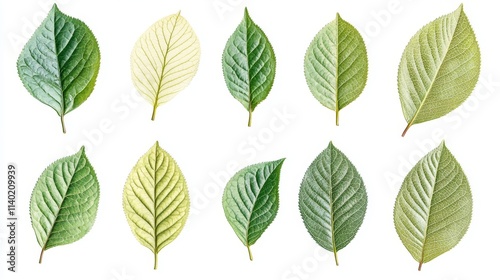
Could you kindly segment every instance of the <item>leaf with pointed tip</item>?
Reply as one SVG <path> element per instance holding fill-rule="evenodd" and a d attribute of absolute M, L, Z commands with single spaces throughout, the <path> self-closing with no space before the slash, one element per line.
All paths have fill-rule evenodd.
<path fill-rule="evenodd" d="M 200 46 L 199 41 L 194 31 L 188 22 L 179 13 L 161 19 L 155 23 L 143 33 L 134 46 L 131 56 L 131 64 L 132 80 L 136 89 L 153 107 L 152 120 L 154 120 L 156 115 L 156 109 L 161 105 L 169 101 L 176 96 L 179 92 L 187 87 L 195 75 L 198 69 L 200 58 Z"/>
<path fill-rule="evenodd" d="M 223 207 L 225 215 L 229 223 L 238 237 L 247 248 L 251 260 L 253 259 L 250 248 L 261 236 L 274 219 L 277 213 L 279 205 L 279 196 L 278 192 L 280 172 L 283 163 L 285 159 L 281 159 L 276 161 L 260 163 L 246 167 L 239 171 L 230 179 L 225 188 L 223 195 Z"/>
<path fill-rule="evenodd" d="M 42 249 L 39 260 L 41 264 L 44 251 L 54 247 L 72 243 L 80 239 L 89 232 L 95 221 L 99 200 L 99 184 L 94 170 L 85 154 L 84 146 L 75 154 L 58 160 L 48 166 L 40 176 L 32 192 L 30 203 L 30 213 L 32 226 L 35 232 L 37 240 Z"/>
<path fill-rule="evenodd" d="M 362 92 L 367 82 L 368 68 L 368 61 L 366 47 L 362 37 L 356 28 L 343 20 L 338 13 L 336 18 L 319 31 L 311 43 L 305 55 L 304 68 L 305 77 L 310 90 L 316 99 L 324 106 L 336 112 L 336 124 L 339 125 L 339 111 L 355 100 Z"/>
<path fill-rule="evenodd" d="M 334 252 L 335 261 L 338 266 L 337 252 L 349 244 L 356 234 L 364 218 L 367 205 L 367 196 L 365 187 L 362 179 L 355 167 L 343 153 L 336 148 L 330 142 L 327 148 L 321 152 L 308 168 L 302 181 L 299 193 L 299 209 L 305 226 L 312 237 L 322 248 Z"/>
<path fill-rule="evenodd" d="M 123 205 L 126 217 L 130 227 L 137 240 L 144 246 L 150 249 L 154 254 L 154 269 L 157 268 L 158 253 L 178 236 L 184 226 L 187 219 L 190 205 L 188 190 L 185 179 L 179 167 L 173 158 L 156 143 L 139 160 L 130 173 L 125 185 L 123 195 Z"/>
<path fill-rule="evenodd" d="M 481 60 L 479 47 L 473 30 L 466 15 L 463 11 L 463 7 L 462 5 L 452 13 L 441 17 L 428 24 L 416 33 L 407 46 L 404 52 L 399 66 L 398 81 L 399 96 L 404 116 L 408 124 L 403 133 L 403 137 L 412 125 L 440 118 L 457 108 L 469 97 L 476 85 L 479 77 Z"/>
<path fill-rule="evenodd" d="M 429 153 L 416 164 L 405 178 L 396 200 L 394 211 L 394 221 L 397 233 L 404 245 L 413 257 L 419 264 L 420 271 L 422 264 L 430 261 L 453 248 L 462 238 L 465 234 L 471 221 L 472 211 L 472 197 L 470 188 L 467 178 L 459 164 L 444 143 Z"/>
<path fill-rule="evenodd" d="M 239 101 L 249 113 L 248 126 L 251 126 L 252 113 L 258 104 L 266 99 L 272 87 L 274 81 L 276 68 L 276 58 L 272 47 L 267 37 L 260 27 L 253 22 L 249 15 L 247 8 L 245 8 L 244 16 L 242 21 L 234 32 L 227 41 L 223 54 L 222 60 L 223 72 L 227 88 L 233 97 Z"/>
<path fill-rule="evenodd" d="M 53 108 L 60 117 L 62 128 L 65 134 L 64 116 L 81 105 L 90 95 L 94 88 L 100 65 L 100 54 L 98 44 L 92 32 L 85 23 L 62 13 L 54 4 L 48 15 L 34 33 L 24 47 L 17 61 L 17 66 L 19 77 L 30 94 L 41 102 Z"/>

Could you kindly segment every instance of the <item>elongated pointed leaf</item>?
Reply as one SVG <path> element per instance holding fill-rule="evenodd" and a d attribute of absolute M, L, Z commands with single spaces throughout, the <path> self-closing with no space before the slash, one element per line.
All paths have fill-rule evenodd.
<path fill-rule="evenodd" d="M 336 148 L 330 142 L 327 148 L 321 152 L 308 168 L 301 184 L 299 195 L 299 209 L 304 223 L 309 233 L 318 244 L 325 249 L 334 252 L 335 260 L 338 266 L 337 252 L 347 246 L 355 236 L 364 218 L 367 205 L 367 196 L 365 187 L 362 179 L 355 167 L 343 153 Z"/>
<path fill-rule="evenodd" d="M 224 76 L 226 85 L 233 97 L 239 101 L 249 113 L 248 126 L 251 126 L 251 120 L 253 111 L 259 103 L 266 99 L 272 87 L 274 80 L 276 68 L 276 58 L 272 47 L 267 37 L 260 27 L 254 23 L 250 17 L 247 9 L 245 8 L 244 16 L 242 21 L 227 42 L 223 53 L 222 62 Z"/>
<path fill-rule="evenodd" d="M 30 94 L 41 102 L 53 108 L 60 117 L 63 131 L 65 134 L 64 116 L 81 105 L 90 95 L 94 88 L 100 65 L 100 53 L 96 39 L 86 24 L 79 20 L 63 14 L 55 4 L 48 15 L 34 33 L 24 47 L 17 61 L 17 66 L 19 77 Z"/>
<path fill-rule="evenodd" d="M 463 10 L 462 4 L 458 9 L 452 13 L 439 18 L 425 26 L 415 34 L 404 51 L 399 67 L 398 82 L 399 94 L 404 116 L 408 124 L 403 136 L 413 124 L 421 123 L 442 117 L 461 105 L 471 94 L 478 80 L 480 71 L 480 50 L 473 30 Z"/>
<path fill-rule="evenodd" d="M 279 205 L 279 197 L 278 192 L 280 173 L 282 165 L 285 159 L 281 159 L 276 161 L 260 163 L 246 167 L 239 171 L 230 179 L 225 188 L 223 196 L 223 207 L 225 215 L 229 223 L 238 237 L 247 248 L 251 260 L 253 259 L 250 248 L 261 236 L 274 219 L 277 213 Z"/>
<path fill-rule="evenodd" d="M 305 55 L 304 68 L 305 77 L 310 90 L 316 99 L 324 106 L 336 112 L 336 124 L 339 125 L 339 111 L 355 100 L 362 92 L 367 82 L 368 66 L 368 61 L 366 47 L 360 33 L 352 25 L 345 21 L 337 14 L 336 18 L 319 31 L 311 43 Z"/>
<path fill-rule="evenodd" d="M 400 191 L 397 197 L 394 212 L 394 221 L 396 230 L 404 245 L 413 257 L 419 264 L 420 271 L 422 264 L 430 261 L 453 248 L 462 238 L 465 234 L 471 221 L 472 211 L 472 197 L 470 187 L 463 170 L 443 142 L 439 147 L 429 153 L 417 163 L 404 180 Z"/>
<path fill-rule="evenodd" d="M 161 105 L 169 101 L 173 98 L 182 90 L 186 88 L 195 75 L 198 69 L 200 58 L 200 45 L 197 37 L 194 31 L 188 22 L 178 13 L 161 19 L 152 25 L 138 40 L 135 45 L 131 55 L 131 62 L 132 80 L 137 90 L 153 107 L 152 121 L 156 115 L 156 109 Z"/>
<path fill-rule="evenodd" d="M 188 190 L 184 176 L 174 159 L 156 143 L 139 160 L 130 173 L 124 188 L 123 197 L 123 205 L 126 217 L 132 232 L 140 243 L 151 250 L 154 254 L 154 269 L 157 268 L 158 253 L 178 236 L 184 226 L 187 219 L 190 205 Z"/>
<path fill-rule="evenodd" d="M 32 226 L 35 232 L 37 240 L 42 249 L 39 262 L 41 263 L 44 251 L 54 247 L 72 243 L 80 239 L 89 232 L 95 221 L 99 200 L 99 184 L 93 168 L 85 155 L 84 146 L 76 154 L 57 160 L 45 169 L 39 178 L 32 192 L 30 203 L 30 213 Z"/>

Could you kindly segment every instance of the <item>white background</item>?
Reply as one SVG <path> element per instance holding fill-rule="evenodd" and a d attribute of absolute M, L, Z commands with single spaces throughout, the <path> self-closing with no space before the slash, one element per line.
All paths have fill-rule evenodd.
<path fill-rule="evenodd" d="M 498 165 L 500 136 L 498 132 L 500 79 L 499 75 L 498 8 L 497 1 L 463 1 L 465 10 L 476 33 L 482 52 L 481 80 L 473 94 L 463 106 L 442 119 L 414 126 L 404 139 L 400 136 L 406 124 L 400 108 L 396 82 L 399 60 L 408 41 L 423 25 L 456 9 L 461 1 L 352 0 L 348 1 L 205 0 L 201 1 L 57 1 L 62 12 L 86 21 L 98 39 L 102 56 L 101 67 L 94 92 L 82 106 L 65 117 L 68 134 L 63 136 L 56 113 L 29 95 L 18 78 L 15 63 L 23 45 L 50 9 L 51 0 L 0 1 L 1 73 L 0 79 L 1 129 L 1 252 L 5 257 L 6 233 L 5 220 L 6 164 L 13 161 L 18 167 L 18 273 L 6 273 L 6 264 L 2 261 L 1 270 L 10 279 L 95 279 L 118 280 L 147 279 L 350 279 L 429 279 L 458 280 L 499 277 L 499 210 Z M 474 199 L 474 212 L 470 229 L 457 247 L 417 270 L 418 265 L 402 245 L 393 227 L 393 204 L 403 178 L 415 162 L 444 139 L 468 176 Z M 331 141 L 349 157 L 363 177 L 369 197 L 365 220 L 355 239 L 339 253 L 340 267 L 335 267 L 333 255 L 317 246 L 303 225 L 298 209 L 298 193 L 303 174 L 311 162 Z M 176 159 L 188 181 L 192 207 L 188 222 L 179 237 L 160 252 L 158 271 L 153 271 L 153 254 L 136 241 L 129 228 L 122 210 L 122 188 L 131 168 L 156 140 Z M 38 177 L 47 165 L 78 150 L 83 143 L 100 181 L 101 196 L 97 219 L 91 231 L 78 242 L 48 250 L 41 265 L 37 263 L 40 250 L 29 219 L 29 197 Z M 150 121 L 152 107 L 135 93 L 130 77 L 129 56 L 135 41 L 155 21 L 180 10 L 199 36 L 202 52 L 199 70 L 189 87 L 167 104 L 159 107 L 155 122 Z M 312 37 L 338 13 L 361 31 L 367 44 L 369 59 L 368 83 L 362 95 L 340 113 L 340 127 L 334 127 L 334 113 L 320 105 L 309 92 L 303 74 L 303 57 Z M 254 261 L 249 262 L 246 250 L 227 223 L 221 205 L 222 190 L 228 178 L 244 165 L 287 157 L 283 166 L 280 185 L 280 209 L 274 222 L 253 247 Z M 245 6 L 270 39 L 277 57 L 277 75 L 270 96 L 255 110 L 252 128 L 246 127 L 247 111 L 228 93 L 222 76 L 221 55 L 226 41 L 241 20 Z"/>

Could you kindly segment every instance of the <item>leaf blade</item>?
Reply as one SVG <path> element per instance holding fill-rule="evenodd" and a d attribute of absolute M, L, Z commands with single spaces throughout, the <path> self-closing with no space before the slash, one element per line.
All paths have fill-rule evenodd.
<path fill-rule="evenodd" d="M 232 96 L 241 103 L 249 113 L 248 126 L 251 126 L 252 113 L 258 104 L 265 100 L 270 92 L 274 81 L 276 69 L 276 58 L 271 44 L 266 35 L 259 26 L 255 24 L 249 15 L 247 8 L 245 8 L 244 16 L 242 21 L 228 40 L 224 49 L 222 59 L 222 65 L 223 73 L 226 85 Z"/>
<path fill-rule="evenodd" d="M 305 226 L 309 233 L 316 243 L 325 249 L 334 252 L 336 264 L 338 265 L 337 252 L 345 247 L 353 240 L 363 221 L 367 205 L 367 196 L 363 181 L 356 169 L 346 156 L 330 142 L 327 148 L 321 152 L 311 164 L 305 174 L 299 192 L 299 209 Z"/>
<path fill-rule="evenodd" d="M 185 224 L 189 213 L 190 201 L 186 181 L 179 167 L 173 158 L 156 143 L 139 160 L 130 173 L 125 184 L 123 195 L 123 206 L 126 217 L 133 234 L 139 242 L 154 253 L 155 262 L 154 269 L 157 269 L 157 255 L 163 248 L 177 238 Z"/>
<path fill-rule="evenodd" d="M 91 94 L 95 85 L 100 65 L 100 53 L 96 38 L 86 24 L 61 12 L 55 3 L 48 15 L 34 33 L 24 47 L 18 58 L 17 63 L 18 74 L 23 84 L 31 95 L 44 104 L 54 109 L 61 119 L 62 128 L 65 134 L 64 116 L 81 105 Z"/>
<path fill-rule="evenodd" d="M 173 98 L 181 91 L 186 88 L 194 77 L 198 69 L 200 58 L 200 45 L 196 34 L 186 19 L 181 16 L 180 12 L 159 20 L 146 30 L 137 41 L 131 55 L 131 64 L 132 80 L 135 87 L 139 92 L 153 107 L 152 121 L 156 115 L 156 109 L 161 105 L 168 102 Z"/>
<path fill-rule="evenodd" d="M 285 159 L 281 159 L 273 162 L 264 162 L 246 167 L 236 173 L 228 182 L 224 190 L 222 203 L 225 215 L 227 220 L 242 243 L 247 247 L 250 259 L 253 259 L 250 248 L 260 237 L 273 221 L 277 213 L 279 205 L 279 197 L 278 193 L 279 183 L 279 178 L 282 165 Z"/>
<path fill-rule="evenodd" d="M 406 177 L 398 194 L 394 210 L 394 221 L 397 232 L 402 242 L 412 256 L 419 264 L 420 271 L 422 264 L 430 261 L 455 247 L 465 234 L 471 221 L 472 213 L 472 196 L 469 184 L 465 175 L 459 164 L 443 142 L 441 145 L 422 158 L 409 173 Z"/>
<path fill-rule="evenodd" d="M 366 85 L 368 72 L 368 60 L 366 47 L 363 38 L 356 28 L 344 20 L 337 14 L 335 20 L 329 23 L 318 32 L 308 48 L 304 60 L 304 72 L 309 89 L 315 98 L 324 106 L 336 112 L 336 124 L 339 125 L 339 111 L 344 108 L 360 96 Z"/>
<path fill-rule="evenodd" d="M 479 78 L 481 60 L 479 46 L 473 30 L 467 17 L 463 10 L 463 5 L 453 12 L 437 19 L 425 26 L 414 35 L 406 47 L 401 60 L 398 73 L 398 89 L 403 113 L 408 125 L 403 133 L 403 137 L 412 125 L 440 118 L 460 106 L 471 94 Z"/>
<path fill-rule="evenodd" d="M 59 159 L 47 167 L 40 176 L 33 190 L 30 201 L 30 218 L 38 242 L 42 249 L 39 262 L 41 263 L 43 252 L 51 248 L 72 243 L 80 239 L 89 232 L 95 221 L 99 200 L 99 184 L 94 170 L 85 154 L 84 147 L 78 152 L 71 156 Z"/>

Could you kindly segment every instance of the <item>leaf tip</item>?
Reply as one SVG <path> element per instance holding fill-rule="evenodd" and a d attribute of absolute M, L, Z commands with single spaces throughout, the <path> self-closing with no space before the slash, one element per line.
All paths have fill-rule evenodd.
<path fill-rule="evenodd" d="M 251 20 L 251 18 L 249 14 L 248 9 L 249 8 L 245 7 L 244 14 L 244 18 L 250 20 Z"/>
<path fill-rule="evenodd" d="M 85 146 L 81 145 L 83 146 L 79 149 L 78 153 L 85 154 Z"/>

